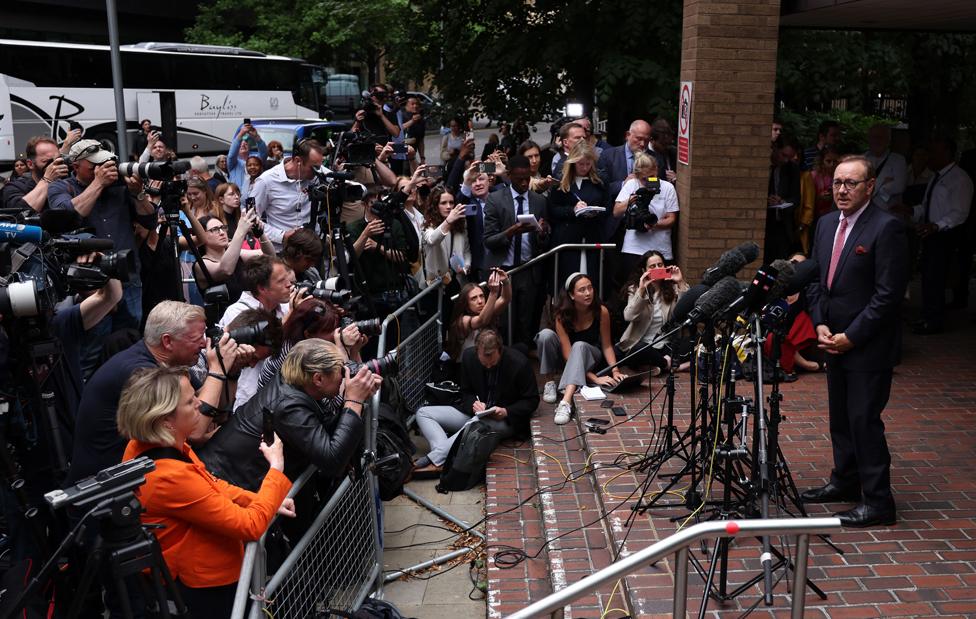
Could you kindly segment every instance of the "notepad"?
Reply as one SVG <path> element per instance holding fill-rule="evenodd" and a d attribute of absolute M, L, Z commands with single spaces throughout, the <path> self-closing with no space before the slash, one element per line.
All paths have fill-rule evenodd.
<path fill-rule="evenodd" d="M 779 204 L 770 206 L 767 208 L 776 209 L 786 209 L 791 207 L 795 205 L 794 204 L 790 202 L 786 202 Z"/>
<path fill-rule="evenodd" d="M 517 216 L 518 223 L 522 224 L 523 223 L 531 224 L 535 229 L 541 231 L 541 226 L 536 218 L 534 214 L 521 214 Z"/>
<path fill-rule="evenodd" d="M 486 409 L 482 411 L 474 413 L 478 419 L 485 417 L 492 415 L 496 411 L 497 407 L 493 406 Z"/>
<path fill-rule="evenodd" d="M 575 215 L 578 217 L 593 214 L 598 214 L 606 212 L 606 208 L 601 206 L 589 205 L 583 208 L 575 210 Z"/>
<path fill-rule="evenodd" d="M 585 400 L 590 401 L 605 399 L 606 395 L 600 387 L 596 386 L 591 387 L 586 386 L 579 390 Z"/>

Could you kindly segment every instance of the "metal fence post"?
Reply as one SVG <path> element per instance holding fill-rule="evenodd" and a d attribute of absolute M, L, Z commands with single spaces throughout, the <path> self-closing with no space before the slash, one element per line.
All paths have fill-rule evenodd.
<path fill-rule="evenodd" d="M 688 572 L 688 561 L 689 551 L 687 545 L 678 550 L 675 555 L 674 580 L 673 617 L 685 617 L 687 598 Z"/>
<path fill-rule="evenodd" d="M 791 614 L 792 619 L 802 619 L 804 615 L 806 588 L 807 563 L 809 548 L 809 534 L 802 534 L 798 536 L 796 560 L 794 567 L 794 576 L 793 580 Z"/>

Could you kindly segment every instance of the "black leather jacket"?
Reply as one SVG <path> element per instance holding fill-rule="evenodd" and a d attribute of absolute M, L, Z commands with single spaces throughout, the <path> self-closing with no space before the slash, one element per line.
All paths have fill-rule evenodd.
<path fill-rule="evenodd" d="M 317 465 L 321 474 L 341 478 L 364 437 L 364 424 L 359 416 L 345 408 L 335 415 L 327 413 L 319 403 L 301 389 L 282 382 L 280 375 L 261 390 L 232 416 L 196 453 L 215 476 L 243 488 L 254 491 L 258 489 L 269 467 L 258 446 L 262 438 L 264 410 L 269 410 L 273 416 L 275 431 L 284 444 L 285 464 L 284 474 L 293 481 L 311 464 Z"/>

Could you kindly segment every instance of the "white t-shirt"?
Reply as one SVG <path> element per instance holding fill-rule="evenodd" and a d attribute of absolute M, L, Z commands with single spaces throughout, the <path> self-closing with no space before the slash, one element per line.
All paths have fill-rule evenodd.
<path fill-rule="evenodd" d="M 671 234 L 671 229 L 640 232 L 633 230 L 627 230 L 623 239 L 622 253 L 641 255 L 650 250 L 657 250 L 668 260 L 673 259 Z M 659 219 L 663 218 L 667 213 L 678 212 L 679 208 L 675 189 L 671 182 L 660 179 L 660 192 L 651 200 L 650 207 L 651 211 L 657 215 Z M 627 202 L 640 186 L 638 179 L 631 179 L 625 182 L 614 202 Z"/>

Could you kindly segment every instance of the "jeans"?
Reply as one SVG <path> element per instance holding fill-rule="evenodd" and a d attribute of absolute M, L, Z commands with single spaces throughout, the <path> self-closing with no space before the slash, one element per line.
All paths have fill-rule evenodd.
<path fill-rule="evenodd" d="M 430 450 L 427 456 L 432 463 L 438 466 L 442 466 L 446 460 L 451 448 L 465 426 L 474 421 L 478 418 L 468 415 L 451 406 L 424 406 L 417 410 L 416 421 L 422 433 L 430 445 Z M 515 434 L 510 425 L 503 420 L 485 418 L 481 420 L 497 433 L 499 440 L 503 440 Z"/>

